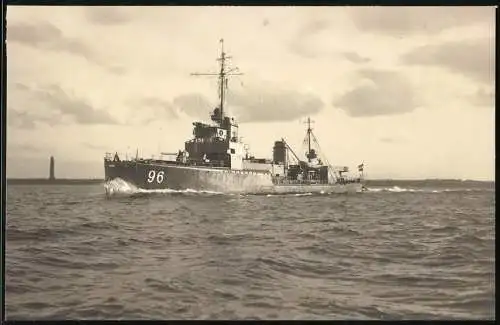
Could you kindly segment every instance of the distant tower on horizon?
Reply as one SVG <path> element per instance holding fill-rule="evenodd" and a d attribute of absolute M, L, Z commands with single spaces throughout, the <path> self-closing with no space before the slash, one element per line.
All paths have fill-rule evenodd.
<path fill-rule="evenodd" d="M 55 167 L 54 158 L 52 155 L 50 158 L 50 167 L 49 171 L 50 175 L 49 176 L 49 180 L 55 180 Z"/>

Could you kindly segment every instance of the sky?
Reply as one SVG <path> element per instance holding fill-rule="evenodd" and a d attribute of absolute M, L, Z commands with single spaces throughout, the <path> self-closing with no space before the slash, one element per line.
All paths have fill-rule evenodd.
<path fill-rule="evenodd" d="M 355 166 L 364 161 L 366 177 L 404 179 L 442 178 L 494 180 L 494 149 L 495 7 L 75 7 L 7 6 L 7 177 L 48 177 L 49 157 L 55 156 L 57 178 L 100 178 L 104 175 L 103 158 L 106 151 L 150 157 L 161 152 L 177 152 L 192 135 L 192 121 L 206 121 L 217 100 L 216 79 L 190 76 L 194 72 L 216 72 L 221 37 L 226 51 L 232 58 L 230 64 L 245 74 L 229 80 L 227 111 L 240 122 L 240 135 L 255 157 L 271 158 L 274 141 L 284 137 L 297 152 L 304 153 L 305 120 L 309 117 L 314 121 L 313 128 L 323 153 L 333 165 Z"/>

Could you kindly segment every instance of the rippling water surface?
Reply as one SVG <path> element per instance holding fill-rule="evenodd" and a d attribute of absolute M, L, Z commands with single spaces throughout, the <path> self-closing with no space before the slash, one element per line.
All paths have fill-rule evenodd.
<path fill-rule="evenodd" d="M 210 193 L 138 193 L 131 196 L 105 197 L 102 185 L 58 186 L 10 185 L 7 194 L 6 299 L 7 319 L 354 319 L 495 319 L 494 223 L 495 193 L 492 184 L 471 186 L 436 184 L 371 186 L 368 192 L 346 195 L 226 195 Z"/>

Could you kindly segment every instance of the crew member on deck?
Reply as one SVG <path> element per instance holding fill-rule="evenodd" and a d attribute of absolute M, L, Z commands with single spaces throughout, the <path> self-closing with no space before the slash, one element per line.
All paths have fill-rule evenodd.
<path fill-rule="evenodd" d="M 187 162 L 187 158 L 189 157 L 189 153 L 186 151 L 184 151 L 182 157 L 182 161 L 185 165 Z"/>

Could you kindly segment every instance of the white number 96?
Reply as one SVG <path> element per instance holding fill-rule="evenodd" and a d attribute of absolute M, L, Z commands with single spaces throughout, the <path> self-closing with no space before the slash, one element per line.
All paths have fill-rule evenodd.
<path fill-rule="evenodd" d="M 152 183 L 155 179 L 156 177 L 156 182 L 158 183 L 162 183 L 164 179 L 164 171 L 159 171 L 157 174 L 155 170 L 150 170 L 148 174 L 148 180 L 147 178 L 148 183 Z"/>

